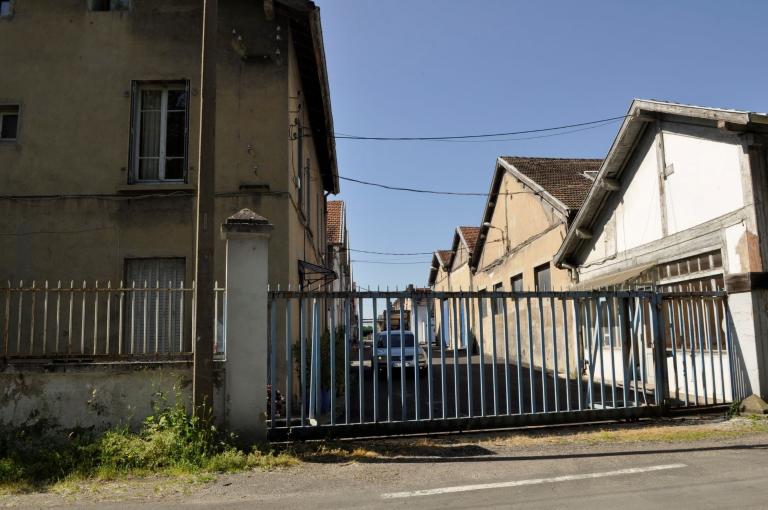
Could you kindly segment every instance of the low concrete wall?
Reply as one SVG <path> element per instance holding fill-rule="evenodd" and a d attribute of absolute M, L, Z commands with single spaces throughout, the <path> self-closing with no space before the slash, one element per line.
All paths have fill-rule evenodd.
<path fill-rule="evenodd" d="M 52 427 L 72 428 L 81 427 L 101 430 L 118 425 L 136 429 L 146 417 L 153 413 L 153 406 L 161 401 L 161 394 L 167 398 L 168 405 L 174 404 L 177 392 L 188 404 L 191 400 L 192 362 L 177 362 L 55 364 L 16 363 L 0 365 L 0 424 L 15 427 L 30 426 L 44 420 Z M 223 390 L 223 366 L 216 366 L 214 410 L 218 416 L 224 405 Z"/>

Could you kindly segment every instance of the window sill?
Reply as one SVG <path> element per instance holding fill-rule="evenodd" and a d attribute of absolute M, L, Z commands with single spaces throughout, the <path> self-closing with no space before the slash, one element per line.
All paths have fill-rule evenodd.
<path fill-rule="evenodd" d="M 185 183 L 162 183 L 158 182 L 156 183 L 141 183 L 119 186 L 117 190 L 120 194 L 153 194 L 176 193 L 193 195 L 196 191 L 196 185 Z"/>

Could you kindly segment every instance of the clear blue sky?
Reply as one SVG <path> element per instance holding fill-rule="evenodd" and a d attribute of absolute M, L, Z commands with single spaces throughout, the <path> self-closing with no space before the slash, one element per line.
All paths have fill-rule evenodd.
<path fill-rule="evenodd" d="M 529 2 L 505 0 L 315 0 L 321 9 L 336 132 L 370 136 L 413 136 L 456 135 L 519 130 L 568 124 L 623 115 L 634 97 L 761 111 L 768 111 L 768 67 L 765 63 L 765 28 L 768 17 L 767 1 L 545 1 Z M 401 186 L 487 192 L 495 159 L 499 155 L 566 157 L 604 157 L 619 126 L 615 124 L 557 137 L 486 143 L 336 141 L 340 175 Z M 479 225 L 485 202 L 484 198 L 455 198 L 386 191 L 342 181 L 340 199 L 345 200 L 352 248 L 379 251 L 429 252 L 449 248 L 456 225 Z M 395 262 L 424 261 L 417 265 L 354 264 L 354 277 L 361 286 L 426 285 L 431 256 L 393 257 L 353 253 L 352 259 Z"/>

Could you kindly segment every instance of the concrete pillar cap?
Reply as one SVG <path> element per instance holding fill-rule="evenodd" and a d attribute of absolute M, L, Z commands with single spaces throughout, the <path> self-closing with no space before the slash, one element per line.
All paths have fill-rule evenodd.
<path fill-rule="evenodd" d="M 266 234 L 271 232 L 274 227 L 267 219 L 248 208 L 245 208 L 226 219 L 225 223 L 221 227 L 222 237 L 226 238 L 231 234 L 246 234 L 250 233 L 257 234 Z"/>

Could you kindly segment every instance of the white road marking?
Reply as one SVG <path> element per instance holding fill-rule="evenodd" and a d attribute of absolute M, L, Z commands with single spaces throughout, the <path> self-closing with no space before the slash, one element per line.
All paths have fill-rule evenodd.
<path fill-rule="evenodd" d="M 622 469 L 613 471 L 583 474 L 567 475 L 555 477 L 523 480 L 495 483 L 479 484 L 447 487 L 403 492 L 385 493 L 380 496 L 385 499 L 393 499 L 426 496 L 462 492 L 514 487 L 571 481 L 609 477 L 683 468 L 688 466 L 679 462 L 675 464 L 657 465 L 653 466 Z"/>

